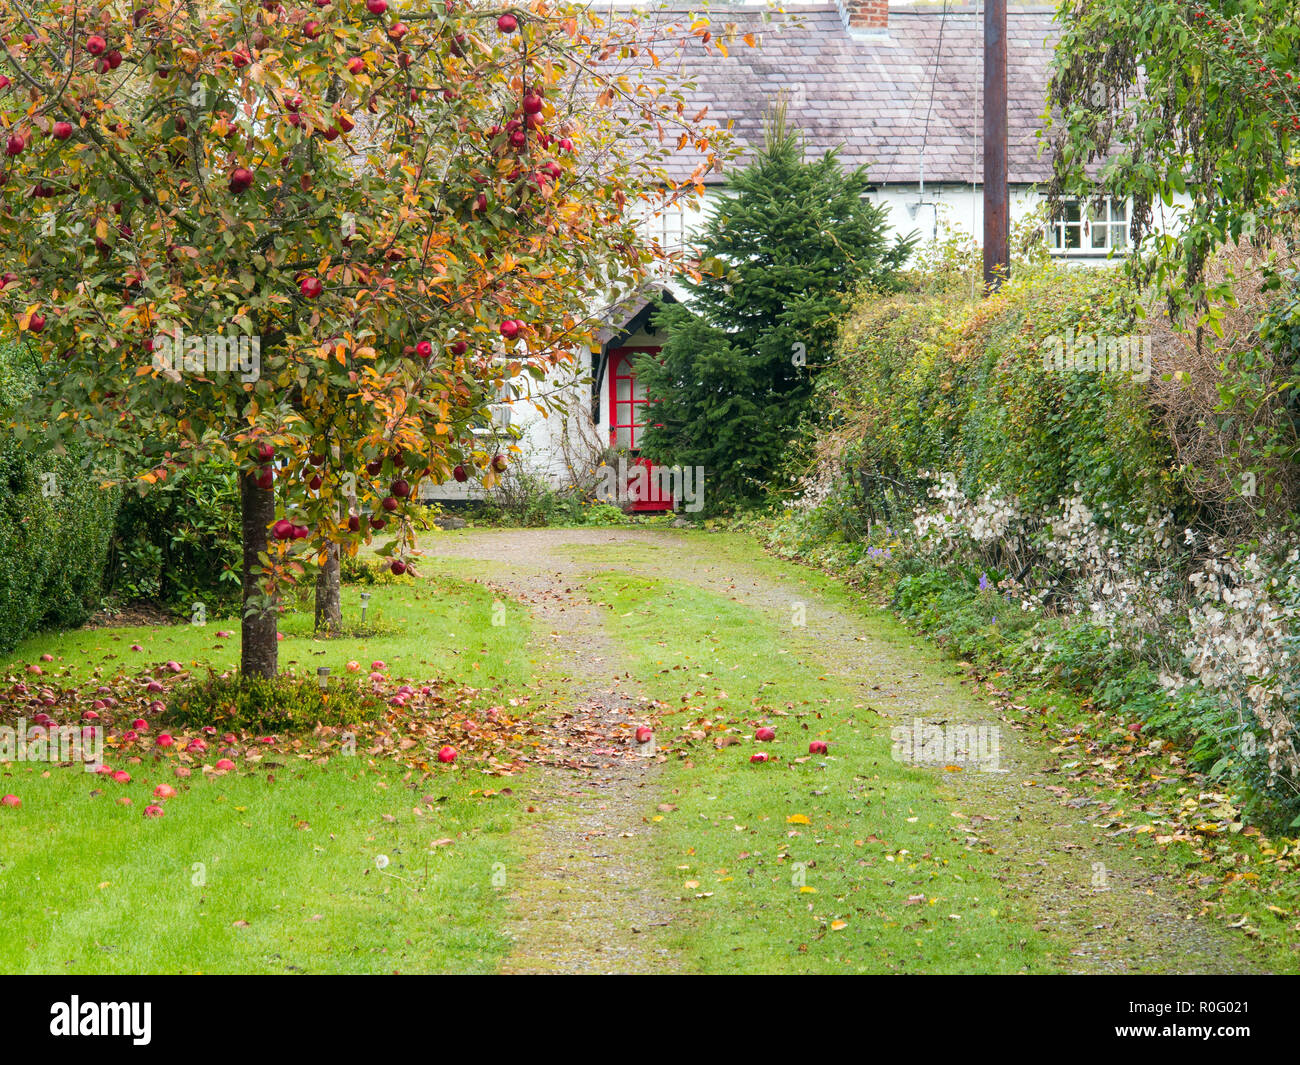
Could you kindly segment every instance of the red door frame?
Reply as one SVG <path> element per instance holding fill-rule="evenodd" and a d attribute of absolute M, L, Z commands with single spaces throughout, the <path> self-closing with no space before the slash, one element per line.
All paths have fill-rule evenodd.
<path fill-rule="evenodd" d="M 627 429 L 629 436 L 629 449 L 637 465 L 647 470 L 649 489 L 646 498 L 633 501 L 632 510 L 640 512 L 664 511 L 673 509 L 673 497 L 661 493 L 658 479 L 655 475 L 655 468 L 650 461 L 639 456 L 637 432 L 649 423 L 637 421 L 638 411 L 654 404 L 652 399 L 636 399 L 636 377 L 633 360 L 638 354 L 659 352 L 659 347 L 634 346 L 611 349 L 608 353 L 609 365 L 609 435 L 611 447 L 618 447 L 618 430 Z M 629 381 L 629 399 L 620 401 L 618 397 L 619 380 Z M 627 407 L 627 421 L 619 421 L 619 406 Z"/>

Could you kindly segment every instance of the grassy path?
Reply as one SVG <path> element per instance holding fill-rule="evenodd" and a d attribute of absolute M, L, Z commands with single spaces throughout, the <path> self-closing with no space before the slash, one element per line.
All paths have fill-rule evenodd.
<path fill-rule="evenodd" d="M 954 662 L 817 576 L 762 557 L 745 538 L 695 533 L 545 530 L 441 537 L 429 546 L 441 555 L 480 559 L 495 582 L 539 606 L 540 665 L 556 678 L 551 699 L 587 705 L 588 749 L 619 749 L 613 764 L 626 765 L 628 708 L 654 700 L 658 737 L 669 753 L 661 771 L 552 768 L 537 781 L 549 815 L 534 825 L 514 902 L 517 946 L 508 970 L 622 971 L 657 967 L 740 972 L 1253 972 L 1264 968 L 1231 933 L 1200 919 L 1159 853 L 1105 833 L 1107 806 L 1085 794 L 1069 795 L 1053 776 L 1044 751 L 1014 721 L 999 719 Z M 891 757 L 890 729 L 918 718 L 942 726 L 982 724 L 999 730 L 999 772 L 906 765 Z M 776 727 L 775 743 L 753 741 L 757 724 Z M 808 757 L 813 737 L 830 743 L 829 756 Z M 761 748 L 776 760 L 753 766 L 748 755 Z M 600 626 L 583 600 L 606 607 Z"/>

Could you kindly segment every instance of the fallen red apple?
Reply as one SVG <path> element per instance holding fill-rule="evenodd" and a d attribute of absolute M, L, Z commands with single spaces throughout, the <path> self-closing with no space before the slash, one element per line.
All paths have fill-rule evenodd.
<path fill-rule="evenodd" d="M 20 799 L 15 794 L 5 794 L 0 800 L 0 806 L 11 808 L 19 808 L 22 804 Z"/>
<path fill-rule="evenodd" d="M 132 723 L 131 728 L 137 731 L 147 731 L 148 727 L 148 724 L 146 720 L 142 718 L 137 718 Z"/>
<path fill-rule="evenodd" d="M 635 736 L 636 742 L 640 744 L 644 744 L 649 742 L 653 736 L 653 731 L 647 726 L 641 726 L 636 729 Z"/>
<path fill-rule="evenodd" d="M 752 763 L 764 763 L 770 761 L 770 756 L 765 752 L 759 752 L 751 755 L 749 761 Z"/>
<path fill-rule="evenodd" d="M 195 738 L 188 743 L 184 749 L 188 752 L 201 753 L 207 750 L 207 746 L 206 742 L 199 738 Z"/>
<path fill-rule="evenodd" d="M 215 769 L 223 772 L 233 770 L 236 768 L 235 764 L 232 760 L 225 758 L 218 760 L 215 764 Z"/>
<path fill-rule="evenodd" d="M 111 774 L 111 779 L 118 783 L 129 783 L 131 779 L 130 774 L 124 770 L 117 770 Z"/>
<path fill-rule="evenodd" d="M 90 721 L 99 720 L 100 714 L 92 709 L 90 710 L 86 710 L 81 716 L 82 720 Z"/>
<path fill-rule="evenodd" d="M 821 740 L 812 740 L 809 745 L 809 754 L 824 755 L 828 753 L 828 746 L 826 742 Z"/>
<path fill-rule="evenodd" d="M 164 732 L 157 737 L 155 742 L 157 747 L 164 748 L 169 748 L 175 745 L 175 741 L 172 735 Z"/>
<path fill-rule="evenodd" d="M 159 785 L 154 789 L 153 794 L 156 798 L 167 799 L 175 797 L 178 793 L 172 786 L 164 783 Z"/>
<path fill-rule="evenodd" d="M 755 734 L 755 738 L 760 741 L 770 741 L 775 740 L 776 734 L 773 728 L 767 726 L 758 728 Z"/>
<path fill-rule="evenodd" d="M 438 752 L 437 757 L 440 762 L 446 764 L 454 762 L 457 756 L 457 751 L 452 747 L 448 745 L 441 748 Z"/>
<path fill-rule="evenodd" d="M 156 804 L 148 804 L 144 810 L 144 816 L 148 818 L 158 818 L 163 817 L 165 812 L 163 808 Z"/>

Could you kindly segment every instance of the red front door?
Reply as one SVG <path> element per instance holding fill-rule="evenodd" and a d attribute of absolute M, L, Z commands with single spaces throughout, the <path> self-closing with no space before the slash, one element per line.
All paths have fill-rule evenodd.
<path fill-rule="evenodd" d="M 639 456 L 642 433 L 651 423 L 654 401 L 648 398 L 635 373 L 635 360 L 641 353 L 658 352 L 658 348 L 639 347 L 614 349 L 609 354 L 610 394 L 610 446 L 628 450 L 638 466 L 644 468 L 646 475 L 640 476 L 629 470 L 629 485 L 621 486 L 632 493 L 634 511 L 663 511 L 672 509 L 673 501 L 670 493 L 662 491 L 659 478 L 655 475 L 656 469 L 650 461 Z"/>

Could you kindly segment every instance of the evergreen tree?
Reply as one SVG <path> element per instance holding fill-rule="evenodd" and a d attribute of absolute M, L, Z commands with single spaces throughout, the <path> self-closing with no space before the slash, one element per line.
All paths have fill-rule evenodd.
<path fill-rule="evenodd" d="M 910 237 L 888 244 L 884 210 L 865 199 L 869 183 L 866 167 L 845 172 L 833 151 L 806 163 L 803 135 L 787 126 L 783 108 L 767 116 L 764 145 L 752 164 L 734 177 L 730 194 L 713 205 L 700 238 L 702 279 L 685 283 L 690 295 L 687 304 L 661 303 L 654 324 L 668 335 L 660 354 L 639 358 L 637 372 L 654 401 L 654 425 L 645 434 L 643 453 L 659 464 L 704 467 L 707 506 L 740 502 L 760 496 L 811 401 L 811 369 L 828 359 L 838 320 L 853 290 L 865 282 L 887 288 L 915 242 Z"/>

